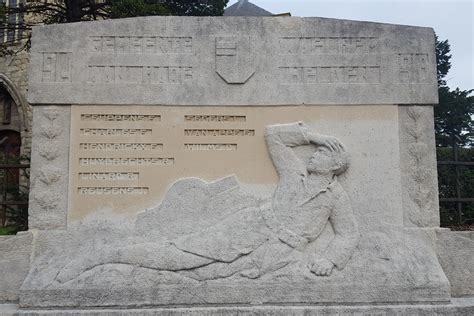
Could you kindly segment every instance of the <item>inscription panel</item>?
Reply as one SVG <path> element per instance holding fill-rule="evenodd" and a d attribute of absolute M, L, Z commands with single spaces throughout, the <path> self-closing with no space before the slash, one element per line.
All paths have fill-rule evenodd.
<path fill-rule="evenodd" d="M 192 122 L 244 122 L 246 121 L 246 117 L 244 116 L 230 115 L 184 115 L 185 121 Z"/>
<path fill-rule="evenodd" d="M 280 40 L 280 54 L 305 54 L 309 55 L 316 54 L 359 54 L 376 53 L 379 45 L 378 38 L 376 37 L 282 37 Z"/>
<path fill-rule="evenodd" d="M 197 136 L 210 137 L 231 136 L 255 136 L 255 130 L 253 129 L 185 129 L 184 131 L 184 135 L 187 136 Z"/>
<path fill-rule="evenodd" d="M 126 158 L 120 157 L 122 158 L 79 158 L 79 165 L 84 166 L 93 166 L 97 165 L 104 166 L 131 166 L 154 165 L 169 165 L 174 163 L 174 158 L 161 158 L 155 157 L 145 158 L 141 157 L 133 158 Z"/>
<path fill-rule="evenodd" d="M 135 122 L 138 121 L 161 121 L 161 115 L 148 115 L 134 114 L 136 115 L 130 114 L 81 114 L 81 121 L 118 121 L 116 122 L 123 121 Z"/>
<path fill-rule="evenodd" d="M 266 126 L 301 121 L 319 133 L 334 136 L 341 140 L 353 154 L 351 167 L 344 184 L 355 204 L 353 209 L 364 210 L 364 216 L 371 218 L 384 218 L 391 222 L 401 222 L 398 165 L 399 167 L 397 106 L 318 106 L 234 107 L 138 106 L 101 106 L 73 105 L 71 113 L 71 130 L 68 221 L 80 220 L 88 214 L 103 211 L 111 211 L 132 214 L 157 206 L 173 183 L 182 178 L 195 177 L 211 182 L 235 174 L 244 190 L 257 195 L 264 200 L 271 197 L 279 180 L 269 155 L 264 135 Z M 380 215 L 380 207 L 371 202 L 374 198 L 384 203 L 384 215 Z M 367 181 L 368 174 L 373 179 L 385 178 L 385 182 Z M 357 196 L 361 192 L 373 194 L 372 198 Z M 370 154 L 377 158 L 368 161 L 366 155 Z M 394 145 L 387 149 L 386 143 Z"/>
<path fill-rule="evenodd" d="M 87 136 L 92 136 L 96 135 L 105 136 L 133 136 L 138 135 L 143 136 L 152 134 L 152 129 L 131 129 L 125 128 L 127 129 L 105 128 L 82 128 L 78 131 L 80 131 L 80 135 Z"/>
<path fill-rule="evenodd" d="M 189 54 L 193 52 L 193 48 L 192 37 L 173 37 L 151 36 L 91 36 L 89 39 L 89 43 L 90 51 L 96 53 L 106 53 L 123 54 L 127 53 L 136 54 Z"/>
<path fill-rule="evenodd" d="M 325 104 L 437 104 L 436 61 L 434 51 L 434 32 L 430 28 L 319 18 L 293 18 L 286 20 L 249 17 L 239 17 L 239 23 L 232 19 L 193 17 L 147 17 L 143 18 L 95 22 L 93 26 L 84 23 L 68 26 L 50 25 L 35 29 L 33 36 L 37 38 L 32 46 L 29 100 L 32 104 L 129 104 L 145 105 L 150 104 L 196 106 L 231 106 Z M 228 121 L 232 118 L 190 118 L 190 120 L 219 120 Z M 62 83 L 58 90 L 54 83 Z"/>
<path fill-rule="evenodd" d="M 64 83 L 71 82 L 71 69 L 72 65 L 71 58 L 71 53 L 60 52 L 56 53 L 42 53 L 42 82 L 51 82 Z"/>
<path fill-rule="evenodd" d="M 111 66 L 101 65 L 90 65 L 88 68 L 88 83 L 131 83 L 154 84 L 180 84 L 193 79 L 193 70 L 191 66 L 137 66 L 115 65 Z"/>
<path fill-rule="evenodd" d="M 317 84 L 321 83 L 330 84 L 342 83 L 357 84 L 375 84 L 380 83 L 381 77 L 380 66 L 326 66 L 324 67 L 279 67 L 280 72 L 281 82 L 285 84 Z"/>
<path fill-rule="evenodd" d="M 428 69 L 429 62 L 429 58 L 428 54 L 398 54 L 399 72 L 399 81 L 405 83 L 417 83 L 430 82 L 431 78 Z"/>
<path fill-rule="evenodd" d="M 121 150 L 125 151 L 129 150 L 130 151 L 136 151 L 155 150 L 159 150 L 163 149 L 163 144 L 157 143 L 80 143 L 78 147 L 82 150 L 101 151 L 117 151 Z"/>
<path fill-rule="evenodd" d="M 193 144 L 184 144 L 186 152 L 187 151 L 191 151 L 200 150 L 209 151 L 230 150 L 237 150 L 237 144 L 231 144 L 221 143 L 209 144 L 195 143 Z"/>
<path fill-rule="evenodd" d="M 141 195 L 148 194 L 149 188 L 147 187 L 79 187 L 78 190 L 79 194 L 84 195 Z"/>
<path fill-rule="evenodd" d="M 139 173 L 137 172 L 80 172 L 78 175 L 79 180 L 88 180 L 109 181 L 113 181 L 134 180 L 138 180 L 139 178 Z"/>

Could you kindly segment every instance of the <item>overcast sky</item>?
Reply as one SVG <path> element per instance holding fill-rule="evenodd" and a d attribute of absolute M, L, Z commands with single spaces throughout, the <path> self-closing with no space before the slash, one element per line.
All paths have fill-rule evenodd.
<path fill-rule="evenodd" d="M 448 39 L 451 46 L 452 60 L 451 58 L 452 67 L 447 77 L 448 85 L 453 89 L 457 87 L 463 90 L 474 89 L 474 0 L 249 0 L 253 3 L 273 13 L 280 13 L 289 12 L 294 16 L 309 16 L 380 22 L 409 25 L 433 27 L 440 40 Z M 235 4 L 238 0 L 230 0 L 229 5 Z"/>

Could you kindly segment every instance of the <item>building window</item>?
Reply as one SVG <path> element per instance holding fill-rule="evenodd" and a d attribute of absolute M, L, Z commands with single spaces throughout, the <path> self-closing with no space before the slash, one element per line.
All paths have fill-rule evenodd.
<path fill-rule="evenodd" d="M 7 42 L 12 42 L 16 41 L 21 40 L 23 35 L 23 31 L 21 27 L 24 22 L 24 13 L 16 13 L 12 14 L 7 14 L 4 21 L 2 26 L 0 29 L 0 42 L 4 43 Z M 0 3 L 10 8 L 14 8 L 19 6 L 21 4 L 25 3 L 25 0 L 0 0 Z"/>

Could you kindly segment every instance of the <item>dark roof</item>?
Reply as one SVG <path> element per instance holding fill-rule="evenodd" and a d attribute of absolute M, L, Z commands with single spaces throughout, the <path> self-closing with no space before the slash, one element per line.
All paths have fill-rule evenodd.
<path fill-rule="evenodd" d="M 238 2 L 229 7 L 225 9 L 224 16 L 273 16 L 273 14 L 251 3 L 247 0 L 239 0 Z"/>

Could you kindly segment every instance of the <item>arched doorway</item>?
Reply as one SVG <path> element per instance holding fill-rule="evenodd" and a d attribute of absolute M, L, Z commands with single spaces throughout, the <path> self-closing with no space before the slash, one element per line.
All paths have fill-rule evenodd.
<path fill-rule="evenodd" d="M 28 184 L 25 179 L 24 159 L 21 158 L 22 133 L 25 129 L 23 112 L 25 104 L 21 96 L 11 81 L 4 75 L 0 73 L 0 228 L 7 226 L 15 226 L 15 231 L 26 229 L 27 225 L 27 188 Z"/>
<path fill-rule="evenodd" d="M 20 169 L 15 167 L 15 165 L 19 165 L 20 159 L 21 137 L 19 132 L 11 130 L 0 130 L 0 164 L 3 166 L 0 170 L 0 192 L 1 194 L 0 199 L 2 203 L 15 202 L 20 194 L 20 185 L 19 181 L 20 177 Z M 0 226 L 5 227 L 8 223 L 7 221 L 10 214 L 14 211 L 17 211 L 15 205 L 2 204 L 0 210 Z"/>

